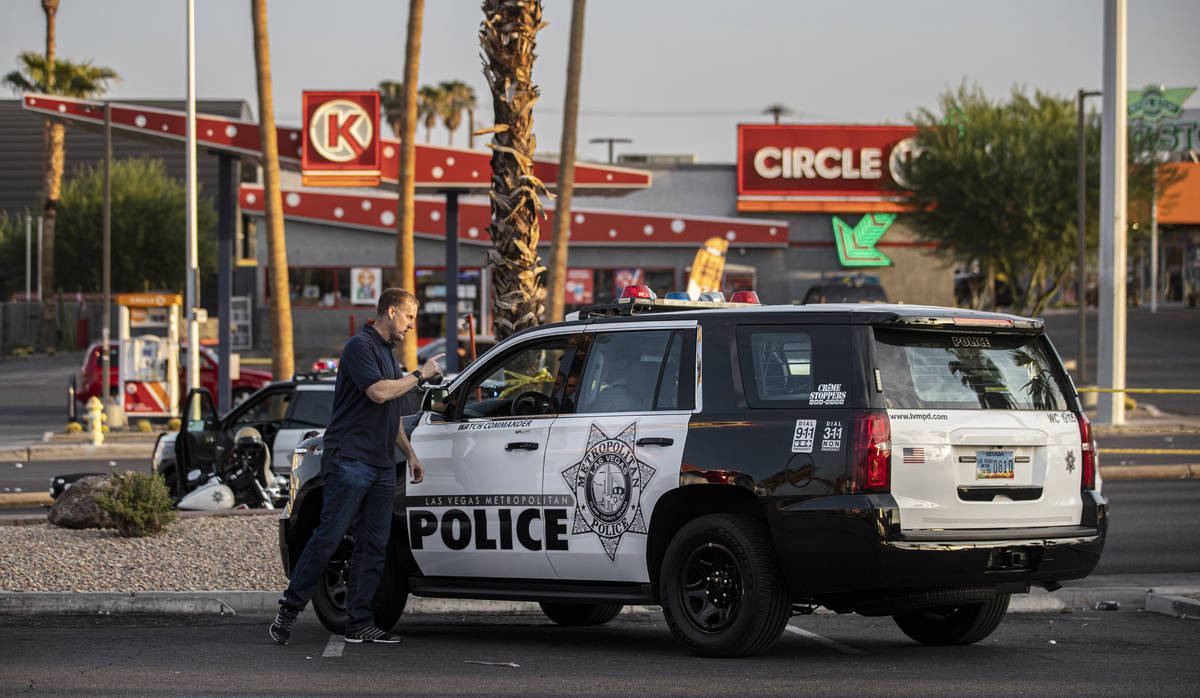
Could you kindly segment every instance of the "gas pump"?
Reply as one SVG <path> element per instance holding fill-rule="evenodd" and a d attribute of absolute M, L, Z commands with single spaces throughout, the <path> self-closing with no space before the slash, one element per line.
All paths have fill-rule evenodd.
<path fill-rule="evenodd" d="M 119 320 L 118 383 L 120 387 L 120 403 L 127 416 L 154 417 L 174 417 L 179 415 L 179 335 L 182 298 L 179 294 L 154 293 L 118 294 Z M 135 336 L 131 333 L 136 330 L 140 333 Z"/>

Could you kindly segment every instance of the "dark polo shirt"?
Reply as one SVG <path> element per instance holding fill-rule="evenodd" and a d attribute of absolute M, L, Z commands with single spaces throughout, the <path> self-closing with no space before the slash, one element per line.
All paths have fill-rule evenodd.
<path fill-rule="evenodd" d="M 393 380 L 402 377 L 401 369 L 392 352 L 392 343 L 386 342 L 373 326 L 365 325 L 359 333 L 347 341 L 340 355 L 330 424 L 324 436 L 324 445 L 327 452 L 336 451 L 338 457 L 362 461 L 381 468 L 394 467 L 393 450 L 400 423 L 400 400 L 389 400 L 381 404 L 373 402 L 364 392 L 369 386 L 381 380 Z"/>

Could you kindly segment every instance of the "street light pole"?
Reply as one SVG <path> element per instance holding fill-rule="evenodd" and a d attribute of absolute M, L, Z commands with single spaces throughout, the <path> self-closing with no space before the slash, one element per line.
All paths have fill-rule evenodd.
<path fill-rule="evenodd" d="M 1119 390 L 1126 388 L 1126 289 L 1127 133 L 1126 52 L 1127 0 L 1105 0 L 1103 23 L 1103 112 L 1100 205 L 1098 348 L 1098 387 Z M 1098 423 L 1119 425 L 1125 423 L 1125 393 L 1115 392 L 1100 395 L 1096 419 Z"/>
<path fill-rule="evenodd" d="M 1086 383 L 1087 378 L 1086 363 L 1087 352 L 1086 321 L 1086 166 L 1086 151 L 1084 103 L 1086 97 L 1100 95 L 1100 91 L 1087 91 L 1079 88 L 1077 96 L 1078 140 L 1078 165 L 1077 169 L 1078 183 L 1078 246 L 1077 297 L 1079 305 L 1078 320 L 1078 365 L 1077 372 L 1079 383 Z"/>
<path fill-rule="evenodd" d="M 104 140 L 105 144 L 104 169 L 104 187 L 102 241 L 102 275 L 103 297 L 102 338 L 101 348 L 103 385 L 107 387 L 111 366 L 111 354 L 109 345 L 111 333 L 111 170 L 112 149 L 111 130 L 111 105 L 106 101 L 104 106 L 105 124 Z M 107 405 L 112 403 L 112 399 L 107 389 L 102 391 L 101 400 Z"/>
<path fill-rule="evenodd" d="M 186 278 L 187 306 L 188 369 L 187 373 L 189 390 L 200 386 L 199 353 L 199 330 L 197 312 L 200 304 L 199 293 L 197 209 L 196 197 L 197 191 L 195 117 L 195 63 L 194 0 L 187 0 L 187 96 L 186 119 L 186 180 L 187 274 Z"/>

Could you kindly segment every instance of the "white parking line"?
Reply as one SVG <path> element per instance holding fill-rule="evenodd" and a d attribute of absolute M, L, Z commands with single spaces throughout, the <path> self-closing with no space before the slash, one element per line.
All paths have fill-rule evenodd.
<path fill-rule="evenodd" d="M 804 629 L 789 625 L 784 626 L 786 631 L 814 640 L 831 648 L 846 654 L 857 655 L 862 655 L 867 653 L 852 647 L 851 647 Z"/>
<path fill-rule="evenodd" d="M 331 635 L 323 653 L 323 657 L 342 657 L 345 646 L 344 636 Z"/>

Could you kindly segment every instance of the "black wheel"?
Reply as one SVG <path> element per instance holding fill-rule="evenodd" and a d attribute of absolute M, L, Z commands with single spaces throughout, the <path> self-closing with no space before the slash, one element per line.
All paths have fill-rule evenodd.
<path fill-rule="evenodd" d="M 169 463 L 163 465 L 159 471 L 159 475 L 163 477 L 169 495 L 173 498 L 181 497 L 182 493 L 178 491 L 178 476 L 174 463 Z"/>
<path fill-rule="evenodd" d="M 894 615 L 893 619 L 904 633 L 921 644 L 939 646 L 972 644 L 985 638 L 992 633 L 1004 618 L 1010 599 L 1010 594 L 997 594 L 994 599 L 983 603 L 965 604 L 938 607 Z"/>
<path fill-rule="evenodd" d="M 778 638 L 790 614 L 790 602 L 772 549 L 769 531 L 763 523 L 748 516 L 735 514 L 710 514 L 691 521 L 676 534 L 667 548 L 662 565 L 659 594 L 665 616 L 672 631 L 691 651 L 702 656 L 725 657 L 747 656 L 764 651 Z"/>
<path fill-rule="evenodd" d="M 595 604 L 544 602 L 540 602 L 540 606 L 545 615 L 556 624 L 564 626 L 586 626 L 599 625 L 609 622 L 618 615 L 625 605 L 618 603 L 599 603 Z"/>
<path fill-rule="evenodd" d="M 352 536 L 346 535 L 319 578 L 312 600 L 313 608 L 322 625 L 332 633 L 344 635 L 346 631 L 346 606 L 353 542 Z M 403 580 L 393 555 L 388 555 L 372 606 L 376 626 L 388 631 L 399 621 L 407 601 L 407 586 Z"/>

